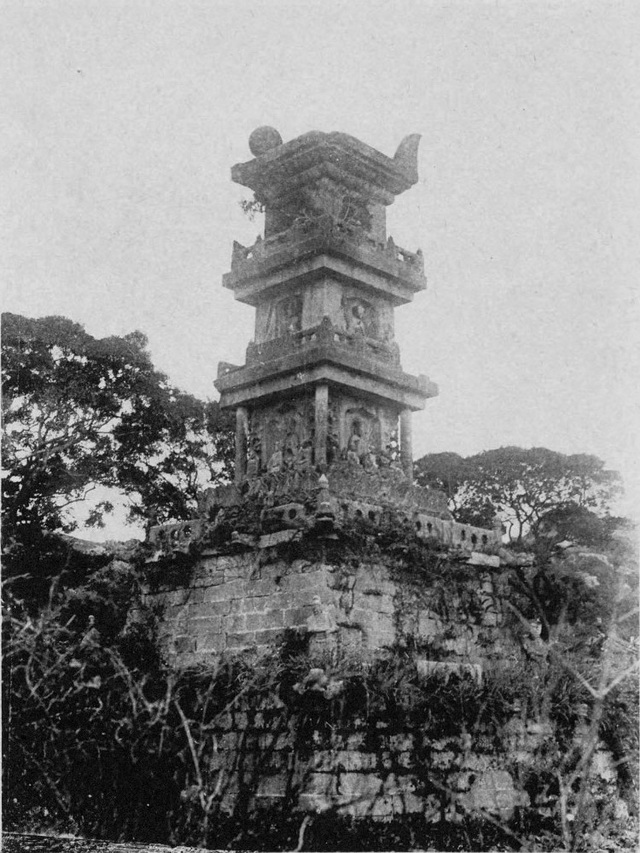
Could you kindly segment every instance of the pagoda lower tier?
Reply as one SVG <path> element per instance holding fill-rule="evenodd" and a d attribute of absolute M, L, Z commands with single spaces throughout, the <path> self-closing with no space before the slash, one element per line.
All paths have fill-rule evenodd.
<path fill-rule="evenodd" d="M 236 450 L 236 483 L 268 471 L 272 473 L 296 466 L 310 466 L 320 472 L 337 459 L 348 459 L 369 471 L 397 463 L 411 476 L 411 456 L 410 412 L 423 407 L 425 398 L 437 395 L 437 386 L 424 376 L 414 377 L 401 370 L 390 347 L 381 352 L 379 342 L 335 328 L 326 316 L 320 326 L 295 333 L 249 348 L 246 366 L 221 365 L 216 386 L 221 395 L 221 407 L 235 409 L 237 421 Z"/>
<path fill-rule="evenodd" d="M 147 536 L 148 562 L 156 562 L 193 552 L 211 554 L 276 547 L 292 540 L 339 538 L 363 524 L 367 529 L 390 528 L 411 536 L 430 540 L 465 558 L 474 553 L 476 562 L 490 564 L 502 537 L 499 523 L 492 529 L 483 529 L 455 521 L 448 510 L 446 497 L 442 492 L 414 485 L 396 463 L 366 471 L 354 458 L 334 460 L 324 473 L 319 473 L 311 466 L 295 465 L 245 478 L 242 482 L 209 489 L 201 495 L 197 517 L 188 521 L 152 527 Z"/>

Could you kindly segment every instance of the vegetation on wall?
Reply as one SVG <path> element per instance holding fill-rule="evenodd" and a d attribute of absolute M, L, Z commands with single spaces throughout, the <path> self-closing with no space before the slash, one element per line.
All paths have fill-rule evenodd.
<path fill-rule="evenodd" d="M 546 570 L 565 578 L 565 608 L 551 620 L 533 582 L 540 566 L 516 566 L 495 575 L 506 612 L 505 647 L 521 648 L 518 656 L 486 671 L 481 683 L 464 671 L 446 678 L 419 670 L 426 649 L 407 637 L 369 664 L 354 654 L 309 656 L 303 636 L 290 632 L 284 644 L 270 652 L 223 658 L 208 668 L 169 670 L 157 656 L 154 615 L 139 604 L 143 570 L 124 560 L 96 563 L 86 577 L 64 571 L 52 584 L 47 604 L 38 608 L 11 592 L 16 580 L 5 589 L 4 652 L 5 695 L 4 786 L 6 826 L 25 829 L 55 826 L 90 836 L 250 849 L 505 849 L 578 849 L 595 826 L 614 828 L 611 785 L 599 791 L 589 779 L 593 759 L 604 742 L 618 761 L 616 794 L 632 803 L 636 795 L 637 701 L 630 664 L 608 638 L 630 645 L 636 618 L 626 603 L 633 595 L 627 547 L 618 541 L 601 560 L 554 550 Z M 295 807 L 310 778 L 312 753 L 335 748 L 335 737 L 353 738 L 379 758 L 376 770 L 384 781 L 412 771 L 417 791 L 445 821 L 430 823 L 411 815 L 383 824 L 338 814 L 337 807 L 307 817 Z M 402 572 L 406 589 L 474 599 L 477 576 L 470 567 L 447 558 L 442 548 L 392 524 L 380 529 L 361 521 L 345 531 L 345 539 L 316 542 L 326 558 L 347 572 L 353 559 L 387 559 L 391 572 Z M 509 820 L 473 807 L 451 785 L 451 769 L 464 773 L 470 756 L 481 753 L 499 756 L 529 799 Z M 254 797 L 266 779 L 275 773 L 285 778 L 284 797 L 271 801 Z M 307 678 L 314 668 L 322 667 L 337 690 L 320 693 Z M 524 764 L 515 759 L 514 737 L 529 737 L 529 759 Z M 412 737 L 409 751 L 398 755 L 387 744 L 391 736 Z M 531 626 L 547 618 L 549 639 L 532 637 Z M 230 749 L 240 775 L 222 772 Z M 336 786 L 340 784 L 340 762 L 333 763 Z"/>

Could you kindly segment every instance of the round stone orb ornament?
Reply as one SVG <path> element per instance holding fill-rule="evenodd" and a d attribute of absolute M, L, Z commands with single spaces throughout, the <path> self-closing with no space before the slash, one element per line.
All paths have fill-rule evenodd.
<path fill-rule="evenodd" d="M 268 126 L 261 126 L 254 130 L 249 137 L 249 147 L 252 154 L 257 157 L 266 153 L 282 144 L 283 140 L 279 133 L 275 128 Z"/>

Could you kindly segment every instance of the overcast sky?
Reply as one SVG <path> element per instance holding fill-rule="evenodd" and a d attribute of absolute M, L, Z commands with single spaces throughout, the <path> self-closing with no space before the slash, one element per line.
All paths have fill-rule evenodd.
<path fill-rule="evenodd" d="M 4 0 L 0 51 L 3 195 L 0 212 L 3 309 L 30 316 L 67 315 L 98 337 L 140 329 L 148 335 L 153 360 L 179 387 L 215 399 L 213 384 L 219 359 L 242 364 L 254 313 L 221 287 L 221 275 L 229 269 L 232 240 L 252 243 L 260 226 L 247 220 L 238 203 L 248 192 L 230 182 L 231 164 L 250 159 L 247 138 L 257 125 L 274 125 L 286 141 L 312 129 L 347 132 L 390 156 L 408 133 L 422 133 L 418 183 L 389 209 L 389 230 L 398 245 L 423 252 L 429 288 L 396 314 L 405 371 L 426 374 L 440 385 L 440 396 L 414 417 L 414 455 L 445 450 L 466 454 L 509 444 L 596 454 L 625 475 L 631 494 L 638 477 L 638 296 L 637 209 L 640 196 L 638 101 L 640 17 L 637 2 L 365 2 L 189 2 Z"/>

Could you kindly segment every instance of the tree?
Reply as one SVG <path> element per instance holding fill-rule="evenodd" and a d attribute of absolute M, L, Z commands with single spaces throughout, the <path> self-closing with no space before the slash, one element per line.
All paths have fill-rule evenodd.
<path fill-rule="evenodd" d="M 618 473 L 606 469 L 603 462 L 595 456 L 583 454 L 567 455 L 543 448 L 503 447 L 464 458 L 452 453 L 430 454 L 417 461 L 415 467 L 416 479 L 419 484 L 443 489 L 447 494 L 454 517 L 461 522 L 489 526 L 493 516 L 498 515 L 504 522 L 512 539 L 521 542 L 525 534 L 545 515 L 551 511 L 572 506 L 606 515 L 612 500 L 621 490 L 621 479 Z"/>
<path fill-rule="evenodd" d="M 495 513 L 495 509 L 486 496 L 482 496 L 470 490 L 476 473 L 473 463 L 473 457 L 465 458 L 453 452 L 443 452 L 435 454 L 429 454 L 416 461 L 414 465 L 414 475 L 417 483 L 421 486 L 438 490 L 447 494 L 449 508 L 458 522 L 484 527 L 491 527 Z"/>
<path fill-rule="evenodd" d="M 539 542 L 543 540 L 553 545 L 561 543 L 568 543 L 589 546 L 606 546 L 610 541 L 615 530 L 626 528 L 630 523 L 628 519 L 607 515 L 602 517 L 585 507 L 575 503 L 569 503 L 556 507 L 541 515 L 531 527 L 531 534 Z"/>
<path fill-rule="evenodd" d="M 3 459 L 4 473 L 2 486 L 6 543 L 24 542 L 44 531 L 71 531 L 78 525 L 73 509 L 98 485 L 116 488 L 128 499 L 130 518 L 154 517 L 158 521 L 187 518 L 194 513 L 197 491 L 210 480 L 223 482 L 230 473 L 233 439 L 229 421 L 215 403 L 205 403 L 172 387 L 163 374 L 154 369 L 148 354 L 146 337 L 138 331 L 123 337 L 93 338 L 78 324 L 62 317 L 28 318 L 6 313 L 2 318 Z M 89 514 L 88 523 L 102 525 L 104 514 L 113 508 L 109 501 L 103 501 Z"/>

